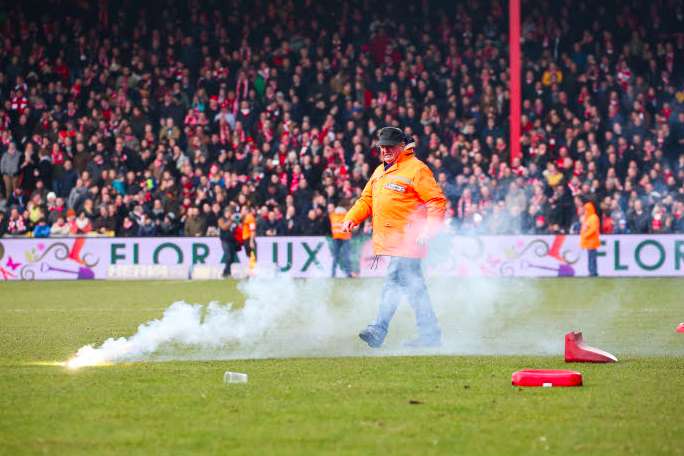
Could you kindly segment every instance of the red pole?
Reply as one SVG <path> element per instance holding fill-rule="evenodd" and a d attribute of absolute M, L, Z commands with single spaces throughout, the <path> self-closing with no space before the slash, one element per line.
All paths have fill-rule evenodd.
<path fill-rule="evenodd" d="M 520 0 L 509 0 L 509 53 L 510 75 L 510 85 L 509 89 L 510 97 L 510 158 L 511 164 L 515 158 L 522 158 L 520 145 L 521 129 L 520 121 L 521 115 L 521 67 L 520 36 Z"/>

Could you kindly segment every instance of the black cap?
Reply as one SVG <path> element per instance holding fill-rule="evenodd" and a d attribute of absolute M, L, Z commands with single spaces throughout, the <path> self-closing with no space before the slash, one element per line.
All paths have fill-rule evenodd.
<path fill-rule="evenodd" d="M 399 128 L 393 127 L 383 127 L 379 132 L 379 137 L 378 146 L 393 146 L 399 144 L 403 144 L 405 141 L 405 136 L 403 132 Z"/>

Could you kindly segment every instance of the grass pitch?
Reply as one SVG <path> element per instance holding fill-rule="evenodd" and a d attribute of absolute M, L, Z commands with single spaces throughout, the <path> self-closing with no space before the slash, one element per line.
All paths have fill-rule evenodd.
<path fill-rule="evenodd" d="M 684 454 L 684 334 L 674 334 L 674 326 L 684 319 L 684 282 L 680 279 L 563 280 L 551 279 L 533 281 L 541 306 L 512 315 L 506 312 L 506 300 L 517 301 L 518 280 L 505 283 L 512 291 L 487 319 L 492 328 L 490 347 L 503 347 L 509 335 L 513 353 L 520 342 L 520 332 L 511 333 L 511 328 L 524 326 L 531 337 L 556 327 L 561 340 L 564 325 L 589 324 L 606 309 L 606 296 L 619 293 L 619 305 L 590 334 L 583 325 L 587 342 L 615 352 L 621 361 L 614 365 L 565 365 L 560 351 L 552 356 L 381 356 L 357 344 L 355 327 L 338 340 L 355 347 L 359 357 L 134 363 L 70 370 L 58 365 L 83 345 L 134 333 L 139 324 L 158 317 L 169 304 L 181 298 L 189 302 L 241 301 L 234 282 L 91 282 L 9 283 L 0 285 L 0 454 L 181 454 L 192 453 L 241 454 L 559 454 Z M 510 373 L 524 367 L 577 369 L 584 374 L 584 388 L 511 388 Z M 347 290 L 367 283 L 341 280 L 334 283 L 335 306 L 344 307 Z M 249 373 L 248 385 L 223 385 L 222 376 L 225 369 Z M 446 330 L 469 335 L 467 321 Z"/>

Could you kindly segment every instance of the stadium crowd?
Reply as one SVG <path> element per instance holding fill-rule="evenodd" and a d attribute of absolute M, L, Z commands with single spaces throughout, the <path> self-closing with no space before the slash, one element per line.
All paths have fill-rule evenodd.
<path fill-rule="evenodd" d="M 684 233 L 684 12 L 681 0 L 627 1 L 558 0 L 525 2 L 522 27 L 523 159 L 510 162 L 508 138 L 508 33 L 505 1 L 433 2 L 403 6 L 402 2 L 294 0 L 164 3 L 153 6 L 131 1 L 74 2 L 53 0 L 41 3 L 15 2 L 0 13 L 0 235 L 54 236 L 93 233 L 124 236 L 216 235 L 225 208 L 255 222 L 256 235 L 320 235 L 329 232 L 327 213 L 354 200 L 379 162 L 374 140 L 377 129 L 388 124 L 401 127 L 417 141 L 416 154 L 430 165 L 448 198 L 449 225 L 464 233 L 577 233 L 579 200 L 589 196 L 597 202 L 603 233 Z"/>

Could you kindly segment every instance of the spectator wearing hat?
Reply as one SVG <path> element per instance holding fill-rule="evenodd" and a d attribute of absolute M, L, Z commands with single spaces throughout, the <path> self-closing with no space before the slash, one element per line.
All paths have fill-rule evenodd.
<path fill-rule="evenodd" d="M 68 209 L 66 213 L 66 224 L 69 226 L 70 232 L 68 233 L 73 235 L 78 233 L 78 227 L 76 224 L 76 211 L 73 209 Z"/>

